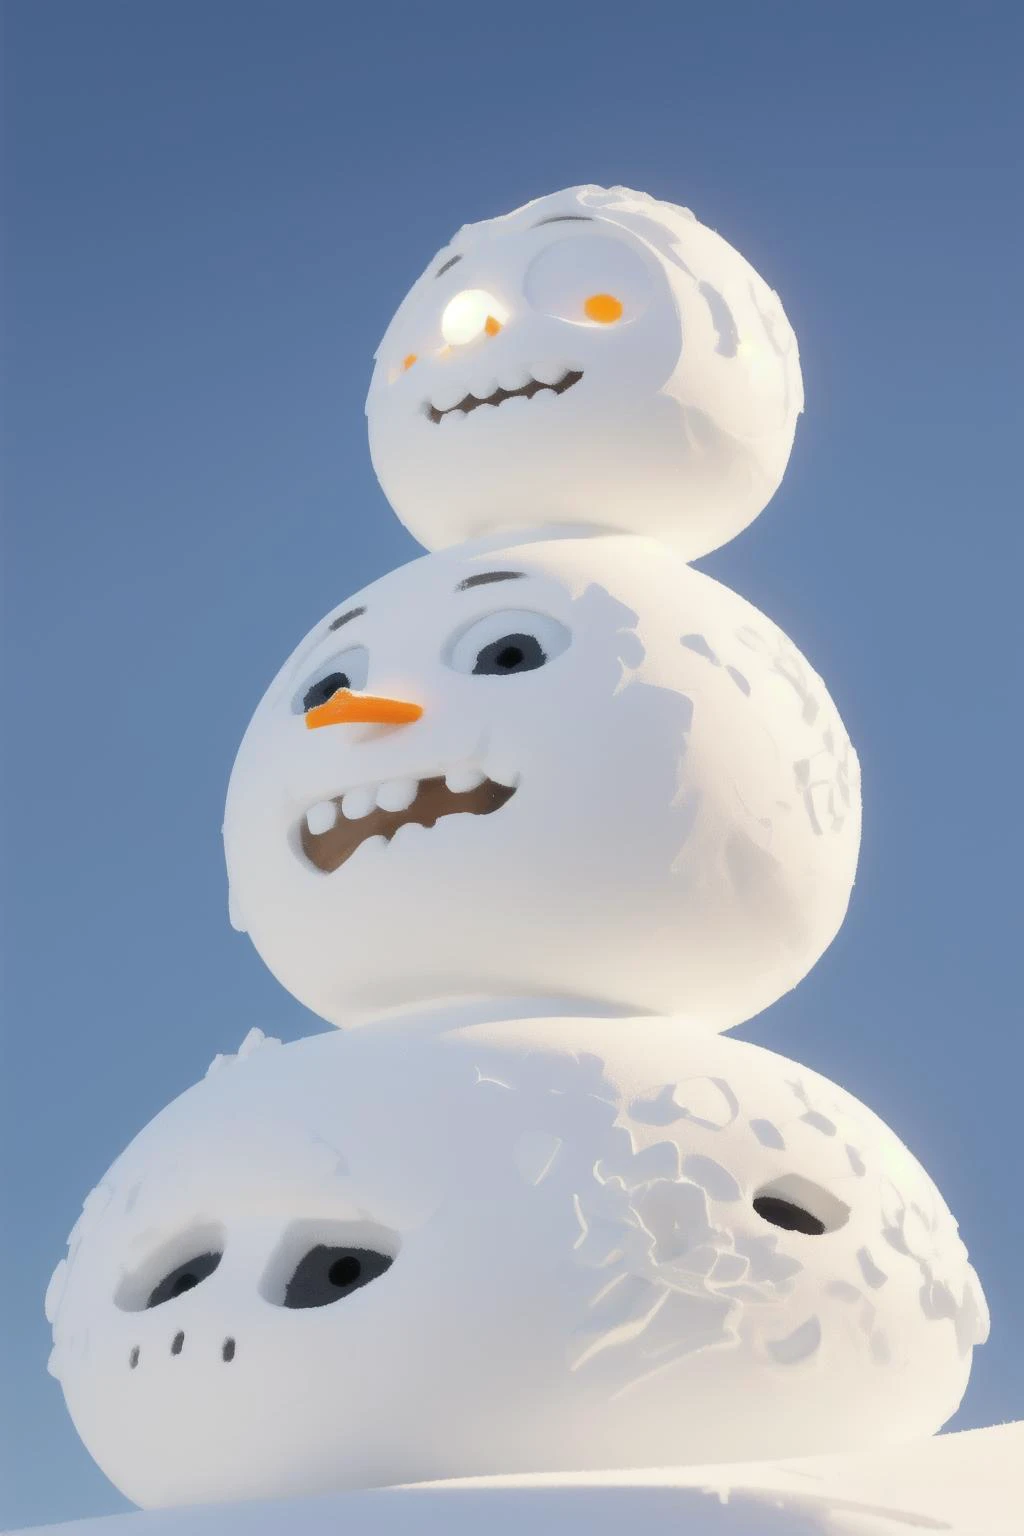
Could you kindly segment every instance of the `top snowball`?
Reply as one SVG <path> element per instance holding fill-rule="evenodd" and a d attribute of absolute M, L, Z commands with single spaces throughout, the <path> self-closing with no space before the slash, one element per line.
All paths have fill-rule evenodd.
<path fill-rule="evenodd" d="M 690 561 L 727 542 L 758 515 L 781 483 L 804 397 L 796 339 L 778 297 L 738 252 L 686 210 L 625 188 L 582 186 L 555 193 L 498 218 L 464 226 L 415 283 L 393 317 L 378 350 L 366 406 L 372 459 L 381 484 L 401 520 L 428 550 L 547 524 L 655 536 Z"/>

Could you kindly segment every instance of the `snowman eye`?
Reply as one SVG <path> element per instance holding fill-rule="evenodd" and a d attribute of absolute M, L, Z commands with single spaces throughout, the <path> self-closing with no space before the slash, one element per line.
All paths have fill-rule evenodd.
<path fill-rule="evenodd" d="M 524 287 L 527 300 L 535 309 L 561 319 L 587 327 L 607 327 L 636 319 L 651 303 L 654 287 L 652 274 L 642 256 L 623 241 L 593 233 L 563 239 L 541 251 L 527 270 Z"/>
<path fill-rule="evenodd" d="M 817 1236 L 838 1230 L 849 1220 L 850 1207 L 822 1187 L 797 1175 L 787 1175 L 758 1191 L 752 1202 L 755 1212 L 766 1222 L 781 1229 Z"/>
<path fill-rule="evenodd" d="M 177 1266 L 163 1277 L 151 1292 L 145 1304 L 146 1309 L 154 1308 L 193 1289 L 210 1276 L 219 1265 L 222 1255 L 218 1252 L 206 1252 L 195 1256 Z"/>
<path fill-rule="evenodd" d="M 571 642 L 571 633 L 560 622 L 549 616 L 523 610 L 504 610 L 475 620 L 457 634 L 450 645 L 446 663 L 456 671 L 474 675 L 503 676 L 537 670 L 562 653 Z"/>
<path fill-rule="evenodd" d="M 368 1221 L 325 1225 L 316 1221 L 298 1220 L 287 1228 L 270 1260 L 259 1286 L 260 1295 L 273 1305 L 290 1309 L 305 1309 L 330 1305 L 383 1275 L 392 1265 L 401 1245 L 397 1234 Z"/>
<path fill-rule="evenodd" d="M 321 1244 L 314 1247 L 302 1256 L 286 1286 L 282 1305 L 287 1308 L 300 1309 L 330 1305 L 382 1275 L 394 1262 L 389 1255 L 369 1249 Z"/>
<path fill-rule="evenodd" d="M 293 713 L 302 714 L 325 703 L 341 688 L 357 691 L 365 688 L 368 675 L 368 652 L 364 646 L 350 647 L 321 664 L 300 686 L 292 701 Z"/>
<path fill-rule="evenodd" d="M 219 1226 L 201 1225 L 182 1230 L 152 1253 L 137 1268 L 123 1273 L 114 1298 L 115 1305 L 122 1311 L 139 1312 L 161 1306 L 182 1296 L 207 1280 L 220 1265 L 225 1246 L 225 1234 Z"/>
<path fill-rule="evenodd" d="M 303 710 L 308 711 L 327 702 L 339 689 L 351 689 L 351 681 L 346 673 L 335 671 L 310 686 L 306 691 L 303 697 Z"/>
<path fill-rule="evenodd" d="M 623 317 L 624 306 L 617 296 L 607 293 L 597 293 L 587 297 L 583 304 L 584 311 L 588 318 L 600 324 L 613 324 Z"/>

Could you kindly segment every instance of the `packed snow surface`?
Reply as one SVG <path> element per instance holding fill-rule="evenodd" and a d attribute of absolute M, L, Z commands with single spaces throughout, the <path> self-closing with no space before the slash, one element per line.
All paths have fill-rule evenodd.
<path fill-rule="evenodd" d="M 233 918 L 283 985 L 314 1011 L 343 1028 L 451 997 L 549 997 L 607 1012 L 673 1014 L 699 1029 L 726 1029 L 751 1017 L 798 983 L 832 940 L 844 917 L 854 880 L 861 834 L 858 759 L 824 683 L 787 635 L 754 607 L 653 540 L 632 537 L 552 538 L 487 550 L 450 549 L 412 562 L 338 604 L 295 649 L 256 710 L 231 773 L 224 829 Z"/>
<path fill-rule="evenodd" d="M 984 1299 L 953 1219 L 932 1181 L 894 1133 L 849 1094 L 804 1067 L 733 1037 L 689 1032 L 672 1019 L 520 1018 L 455 1027 L 447 1013 L 280 1045 L 254 1036 L 142 1130 L 89 1197 L 47 1298 L 55 1338 L 51 1364 L 85 1445 L 118 1488 L 143 1507 L 296 1495 L 481 1474 L 661 1466 L 859 1450 L 934 1433 L 956 1408 L 988 1324 Z"/>
<path fill-rule="evenodd" d="M 348 1493 L 317 1498 L 149 1512 L 36 1528 L 31 1536 L 338 1536 L 339 1531 L 357 1531 L 360 1536 L 559 1536 L 620 1536 L 631 1528 L 652 1536 L 929 1536 L 1020 1536 L 1024 1503 L 1024 1422 L 950 1435 L 865 1454 L 634 1473 L 502 1477 Z"/>
<path fill-rule="evenodd" d="M 740 254 L 688 210 L 628 189 L 580 186 L 542 197 L 500 218 L 464 226 L 432 261 L 398 308 L 379 347 L 366 405 L 371 455 L 385 494 L 408 529 L 429 549 L 544 525 L 570 525 L 656 537 L 690 561 L 729 540 L 758 514 L 778 487 L 788 461 L 803 395 L 796 338 L 776 294 Z"/>

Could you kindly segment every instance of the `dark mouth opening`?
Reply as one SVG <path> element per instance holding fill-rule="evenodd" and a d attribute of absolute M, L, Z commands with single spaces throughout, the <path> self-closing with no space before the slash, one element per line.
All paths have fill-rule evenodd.
<path fill-rule="evenodd" d="M 342 797 L 335 797 L 336 820 L 334 826 L 322 833 L 312 833 L 304 820 L 300 827 L 300 840 L 303 853 L 316 868 L 326 873 L 332 873 L 351 857 L 361 843 L 371 837 L 383 836 L 388 842 L 403 825 L 413 823 L 432 828 L 441 817 L 456 814 L 489 815 L 501 808 L 515 794 L 515 788 L 487 779 L 472 790 L 461 792 L 451 790 L 442 776 L 420 780 L 416 797 L 408 808 L 399 812 L 386 811 L 378 807 L 365 816 L 350 821 L 342 813 Z"/>
<path fill-rule="evenodd" d="M 499 388 L 487 397 L 481 398 L 469 393 L 455 405 L 443 411 L 428 403 L 425 408 L 425 413 L 433 423 L 440 423 L 444 417 L 456 411 L 468 414 L 483 405 L 498 406 L 508 399 L 519 397 L 530 399 L 543 390 L 549 390 L 557 395 L 563 393 L 577 383 L 583 376 L 582 371 L 568 369 L 556 383 L 550 384 L 531 378 L 527 384 L 514 390 Z"/>

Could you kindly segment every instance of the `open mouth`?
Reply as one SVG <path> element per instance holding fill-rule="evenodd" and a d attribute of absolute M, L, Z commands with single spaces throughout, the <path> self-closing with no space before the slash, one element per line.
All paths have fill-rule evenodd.
<path fill-rule="evenodd" d="M 583 376 L 582 371 L 569 369 L 554 383 L 545 383 L 532 377 L 526 385 L 512 390 L 507 390 L 500 387 L 487 397 L 480 398 L 469 392 L 456 405 L 441 411 L 428 402 L 425 407 L 425 414 L 436 424 L 457 411 L 467 415 L 482 406 L 499 406 L 507 400 L 522 397 L 530 400 L 541 391 L 549 391 L 557 395 L 563 393 L 577 383 Z"/>
<path fill-rule="evenodd" d="M 319 803 L 308 811 L 300 829 L 300 844 L 306 857 L 320 872 L 331 873 L 347 861 L 361 844 L 374 837 L 381 837 L 388 843 L 403 826 L 414 824 L 430 829 L 442 817 L 457 814 L 488 815 L 500 809 L 515 793 L 516 785 L 501 784 L 481 774 L 478 782 L 468 788 L 452 789 L 444 777 L 429 777 L 409 784 L 409 802 L 401 809 L 390 809 L 376 803 L 376 796 L 387 798 L 386 791 L 392 786 L 357 792 Z"/>

